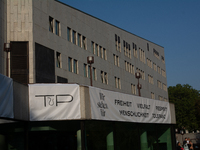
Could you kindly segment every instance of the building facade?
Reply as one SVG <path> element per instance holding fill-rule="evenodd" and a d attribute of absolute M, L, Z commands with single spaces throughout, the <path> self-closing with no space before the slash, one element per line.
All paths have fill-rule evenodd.
<path fill-rule="evenodd" d="M 91 115 L 66 121 L 66 119 L 57 121 L 53 120 L 30 121 L 30 112 L 28 90 L 27 84 L 46 83 L 75 83 L 88 86 L 90 85 L 90 67 L 86 60 L 88 56 L 94 56 L 94 62 L 92 65 L 92 78 L 94 87 L 134 96 L 139 94 L 137 87 L 138 81 L 135 76 L 135 72 L 140 72 L 141 76 L 139 81 L 142 86 L 141 93 L 142 97 L 168 103 L 167 83 L 165 61 L 164 48 L 159 45 L 108 23 L 74 8 L 55 0 L 2 0 L 0 3 L 1 14 L 0 18 L 1 24 L 0 33 L 0 46 L 2 50 L 0 53 L 1 58 L 0 67 L 0 73 L 6 75 L 8 65 L 8 76 L 14 80 L 14 119 L 15 123 L 1 124 L 3 130 L 1 132 L 1 147 L 5 149 L 10 149 L 14 147 L 16 149 L 44 149 L 41 140 L 45 143 L 49 149 L 67 149 L 67 144 L 69 149 L 121 149 L 126 146 L 126 149 L 165 149 L 169 150 L 174 149 L 174 137 L 173 126 L 175 119 L 169 123 L 134 122 L 130 123 L 125 121 L 119 122 L 110 120 L 102 121 L 91 117 Z M 8 52 L 8 64 L 6 60 L 7 52 L 4 52 L 4 43 L 10 43 L 10 52 Z M 90 114 L 91 109 L 80 104 L 82 108 Z M 175 109 L 170 103 L 171 112 Z M 49 137 L 52 137 L 53 142 L 49 142 Z M 25 96 L 20 95 L 24 90 Z M 20 141 L 16 145 L 16 138 Z M 121 137 L 125 139 L 120 143 Z M 14 141 L 8 136 L 13 136 Z M 175 113 L 171 113 L 173 119 Z M 159 127 L 159 133 L 155 133 Z M 21 100 L 26 98 L 26 102 Z M 66 145 L 65 140 L 69 140 Z M 136 144 L 131 144 L 135 140 Z M 11 133 L 8 129 L 12 129 Z M 104 140 L 107 139 L 107 144 Z M 83 142 L 87 144 L 82 145 Z M 19 105 L 15 102 L 18 101 Z M 80 134 L 82 135 L 80 140 Z M 5 140 L 7 140 L 7 146 Z M 100 141 L 99 143 L 94 141 Z"/>

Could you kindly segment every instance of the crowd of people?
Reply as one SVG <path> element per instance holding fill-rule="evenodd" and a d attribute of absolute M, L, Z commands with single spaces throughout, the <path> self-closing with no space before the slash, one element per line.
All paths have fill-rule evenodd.
<path fill-rule="evenodd" d="M 177 143 L 177 150 L 194 150 L 193 145 L 193 144 L 190 139 L 191 138 L 185 138 L 184 142 L 183 140 L 183 144 L 182 146 L 180 142 Z"/>

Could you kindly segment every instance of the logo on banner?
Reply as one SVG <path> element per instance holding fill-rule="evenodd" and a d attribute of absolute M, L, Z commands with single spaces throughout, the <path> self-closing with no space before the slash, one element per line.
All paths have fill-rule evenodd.
<path fill-rule="evenodd" d="M 101 101 L 97 103 L 98 108 L 100 108 L 101 116 L 105 117 L 106 109 L 108 109 L 108 106 L 106 102 L 105 101 L 105 95 L 103 93 L 99 93 L 100 98 L 99 96 L 100 100 Z"/>
<path fill-rule="evenodd" d="M 69 94 L 60 94 L 58 95 L 35 95 L 35 97 L 42 97 L 44 102 L 44 104 L 43 102 L 45 108 L 47 105 L 52 106 L 56 106 L 57 108 L 58 104 L 67 103 L 69 103 L 73 101 L 73 96 Z"/>

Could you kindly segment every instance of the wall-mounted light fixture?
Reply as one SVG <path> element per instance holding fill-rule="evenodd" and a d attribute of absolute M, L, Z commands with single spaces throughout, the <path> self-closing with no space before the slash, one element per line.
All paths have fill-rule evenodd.
<path fill-rule="evenodd" d="M 92 87 L 92 65 L 94 62 L 94 56 L 88 56 L 87 59 L 87 63 L 90 64 L 90 84 Z"/>
<path fill-rule="evenodd" d="M 4 50 L 7 54 L 7 62 L 6 66 L 7 70 L 6 69 L 6 74 L 8 77 L 8 71 L 9 67 L 8 62 L 9 64 L 8 56 L 8 52 L 12 51 L 11 50 L 11 44 L 9 43 L 4 43 Z"/>
<path fill-rule="evenodd" d="M 140 85 L 139 82 L 139 78 L 141 78 L 141 76 L 140 72 L 136 72 L 135 75 L 135 76 L 138 80 L 138 85 L 137 85 L 139 96 L 141 96 L 140 90 L 142 87 L 141 83 Z"/>

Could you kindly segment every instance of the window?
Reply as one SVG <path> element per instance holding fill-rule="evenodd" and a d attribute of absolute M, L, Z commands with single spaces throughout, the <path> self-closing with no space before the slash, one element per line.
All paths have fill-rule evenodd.
<path fill-rule="evenodd" d="M 138 58 L 137 49 L 137 45 L 133 43 L 132 42 L 133 46 L 133 54 L 135 58 Z"/>
<path fill-rule="evenodd" d="M 119 68 L 119 57 L 117 55 L 113 54 L 114 61 L 114 65 L 118 66 Z"/>
<path fill-rule="evenodd" d="M 135 84 L 131 84 L 131 90 L 132 94 L 136 95 L 136 88 Z"/>
<path fill-rule="evenodd" d="M 58 52 L 56 52 L 56 66 L 59 68 L 61 68 L 61 54 Z"/>
<path fill-rule="evenodd" d="M 104 60 L 107 60 L 107 52 L 105 48 L 103 48 L 104 56 Z"/>
<path fill-rule="evenodd" d="M 149 51 L 149 43 L 147 43 L 147 51 Z"/>
<path fill-rule="evenodd" d="M 105 72 L 101 71 L 101 82 L 104 83 L 105 83 L 104 78 L 104 73 Z"/>
<path fill-rule="evenodd" d="M 71 28 L 67 27 L 67 39 L 70 43 L 71 41 Z"/>
<path fill-rule="evenodd" d="M 155 63 L 153 63 L 154 70 L 157 71 L 157 67 Z"/>
<path fill-rule="evenodd" d="M 91 50 L 93 53 L 94 55 L 95 53 L 94 42 L 92 40 L 91 43 Z"/>
<path fill-rule="evenodd" d="M 121 89 L 121 83 L 120 78 L 115 77 L 115 87 L 119 89 Z"/>
<path fill-rule="evenodd" d="M 78 33 L 78 40 L 77 38 L 78 42 L 78 46 L 81 47 L 81 34 Z"/>
<path fill-rule="evenodd" d="M 161 71 L 159 66 L 157 66 L 157 70 L 160 75 L 161 73 Z"/>
<path fill-rule="evenodd" d="M 84 77 L 88 77 L 87 68 L 87 64 L 84 64 Z"/>
<path fill-rule="evenodd" d="M 144 64 L 145 62 L 145 52 L 141 49 L 139 48 L 140 58 L 140 62 L 141 60 Z"/>
<path fill-rule="evenodd" d="M 53 33 L 53 18 L 49 16 L 49 31 Z"/>
<path fill-rule="evenodd" d="M 121 48 L 120 37 L 115 34 L 115 42 L 116 50 L 121 52 Z"/>
<path fill-rule="evenodd" d="M 151 94 L 151 99 L 155 99 L 155 95 L 152 91 Z"/>
<path fill-rule="evenodd" d="M 106 72 L 104 72 L 105 84 L 108 84 L 108 76 Z"/>
<path fill-rule="evenodd" d="M 166 84 L 163 83 L 163 90 L 167 92 L 167 88 Z"/>
<path fill-rule="evenodd" d="M 150 84 L 154 84 L 153 76 L 152 76 L 148 74 L 148 80 Z"/>
<path fill-rule="evenodd" d="M 166 77 L 166 73 L 165 70 L 161 69 L 162 75 L 164 77 Z"/>
<path fill-rule="evenodd" d="M 159 52 L 154 49 L 153 48 L 153 52 L 154 56 L 158 58 L 159 60 Z"/>
<path fill-rule="evenodd" d="M 158 86 L 161 90 L 162 88 L 162 84 L 158 79 L 157 82 L 157 88 Z"/>
<path fill-rule="evenodd" d="M 162 62 L 165 63 L 165 60 L 163 56 L 161 56 Z"/>
<path fill-rule="evenodd" d="M 95 44 L 95 53 L 98 57 L 99 56 L 98 53 L 98 44 Z"/>
<path fill-rule="evenodd" d="M 68 71 L 72 72 L 72 58 L 68 57 Z"/>
<path fill-rule="evenodd" d="M 101 72 L 101 82 L 107 84 L 108 84 L 108 74 L 106 72 L 102 71 Z"/>
<path fill-rule="evenodd" d="M 74 44 L 76 44 L 76 31 L 73 30 L 73 32 L 72 39 Z"/>
<path fill-rule="evenodd" d="M 73 66 L 73 72 L 77 74 L 78 74 L 78 61 L 74 59 L 73 63 L 74 61 Z"/>
<path fill-rule="evenodd" d="M 103 49 L 104 48 L 100 47 L 100 53 L 102 60 L 104 58 L 104 54 Z"/>
<path fill-rule="evenodd" d="M 152 61 L 151 60 L 147 58 L 147 64 L 151 69 L 152 67 Z"/>
<path fill-rule="evenodd" d="M 86 47 L 87 43 L 86 45 L 87 41 L 86 43 L 86 37 L 82 36 L 82 46 L 86 51 L 87 49 L 87 45 Z"/>
<path fill-rule="evenodd" d="M 92 73 L 93 75 L 93 80 L 97 80 L 96 70 L 97 69 L 93 67 Z"/>
<path fill-rule="evenodd" d="M 60 22 L 56 20 L 55 25 L 55 34 L 59 36 L 60 36 Z"/>
<path fill-rule="evenodd" d="M 159 95 L 158 98 L 159 100 L 163 101 L 163 97 Z"/>

